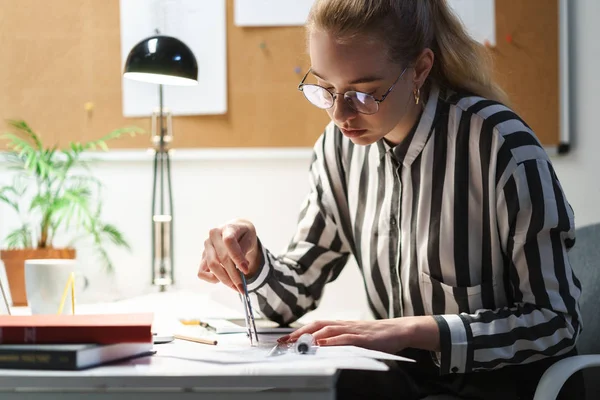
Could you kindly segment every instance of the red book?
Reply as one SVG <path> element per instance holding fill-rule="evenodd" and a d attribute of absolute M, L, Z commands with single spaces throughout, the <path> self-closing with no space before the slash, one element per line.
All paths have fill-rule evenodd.
<path fill-rule="evenodd" d="M 84 343 L 109 344 L 120 343 L 137 343 L 152 342 L 152 329 L 153 313 L 138 313 L 136 314 L 105 314 L 71 315 L 0 316 L 0 344 L 61 344 Z"/>

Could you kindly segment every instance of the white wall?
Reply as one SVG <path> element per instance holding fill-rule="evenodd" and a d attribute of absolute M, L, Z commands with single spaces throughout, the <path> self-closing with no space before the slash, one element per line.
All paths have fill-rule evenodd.
<path fill-rule="evenodd" d="M 247 218 L 255 224 L 261 240 L 271 250 L 278 252 L 285 248 L 294 231 L 301 203 L 308 190 L 307 174 L 311 155 L 310 149 L 287 150 L 241 150 L 175 151 L 172 164 L 174 199 L 174 255 L 176 288 L 187 289 L 210 293 L 223 302 L 239 308 L 238 296 L 229 289 L 199 281 L 196 276 L 204 242 L 210 229 L 236 217 Z M 85 273 L 92 281 L 90 288 L 81 295 L 79 301 L 88 302 L 126 297 L 157 290 L 151 286 L 151 230 L 152 155 L 142 152 L 125 152 L 115 151 L 94 164 L 94 175 L 104 183 L 104 216 L 122 230 L 132 246 L 132 252 L 112 247 L 110 255 L 116 267 L 114 275 L 110 276 L 103 272 L 90 249 L 78 248 L 78 258 Z M 351 263 L 327 292 L 318 314 L 328 315 L 327 310 L 334 310 L 339 318 L 368 316 L 364 291 L 356 265 Z M 17 218 L 5 207 L 0 207 L 0 238 L 5 238 L 10 229 L 16 226 Z M 347 298 L 346 293 L 349 286 L 355 287 L 358 295 Z M 9 181 L 8 174 L 2 174 L 1 182 Z"/>
<path fill-rule="evenodd" d="M 563 157 L 555 157 L 554 164 L 556 171 L 574 211 L 577 225 L 582 226 L 600 221 L 600 131 L 598 121 L 600 106 L 600 44 L 597 39 L 600 35 L 600 27 L 596 19 L 600 14 L 600 2 L 596 0 L 569 1 L 571 9 L 570 17 L 571 77 L 571 108 L 573 148 L 569 154 Z"/>
<path fill-rule="evenodd" d="M 285 247 L 293 232 L 300 204 L 307 190 L 307 170 L 310 158 L 309 149 L 287 152 L 270 151 L 261 159 L 260 150 L 203 152 L 199 158 L 191 159 L 181 151 L 173 163 L 173 180 L 175 203 L 175 262 L 177 287 L 211 293 L 222 302 L 239 307 L 237 296 L 227 289 L 199 282 L 196 273 L 202 250 L 202 245 L 209 229 L 235 217 L 246 217 L 254 222 L 261 238 L 270 249 L 278 251 Z M 575 213 L 577 225 L 581 226 L 600 221 L 600 132 L 597 121 L 600 108 L 600 42 L 600 27 L 595 19 L 600 15 L 600 2 L 596 0 L 578 0 L 572 2 L 571 28 L 572 120 L 573 149 L 568 155 L 554 158 L 555 168 Z M 150 286 L 150 238 L 151 158 L 139 153 L 132 161 L 120 160 L 119 152 L 111 153 L 112 160 L 101 162 L 95 169 L 97 177 L 105 183 L 105 215 L 122 229 L 131 242 L 134 251 L 115 250 L 111 253 L 116 266 L 116 274 L 110 277 L 98 270 L 84 249 L 78 256 L 86 272 L 92 277 L 93 285 L 80 299 L 84 301 L 125 297 L 155 290 Z M 329 285 L 318 313 L 322 316 L 346 317 L 364 317 L 368 315 L 363 287 L 356 265 L 351 263 L 334 284 Z M 0 238 L 4 238 L 9 229 L 14 226 L 14 219 L 5 207 L 0 207 Z"/>

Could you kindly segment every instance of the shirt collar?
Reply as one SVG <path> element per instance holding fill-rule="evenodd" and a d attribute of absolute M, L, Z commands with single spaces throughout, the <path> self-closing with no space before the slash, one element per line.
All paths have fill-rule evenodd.
<path fill-rule="evenodd" d="M 430 136 L 433 127 L 438 105 L 439 89 L 436 85 L 432 85 L 427 102 L 418 122 L 415 127 L 403 141 L 397 145 L 391 146 L 384 138 L 380 139 L 378 146 L 380 153 L 380 163 L 387 153 L 390 155 L 405 166 L 409 167 L 422 151 Z"/>

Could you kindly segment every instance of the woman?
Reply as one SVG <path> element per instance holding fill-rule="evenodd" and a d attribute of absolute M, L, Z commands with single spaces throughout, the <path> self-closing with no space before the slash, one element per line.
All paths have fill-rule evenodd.
<path fill-rule="evenodd" d="M 301 333 L 312 332 L 320 345 L 355 345 L 392 353 L 402 352 L 418 359 L 415 366 L 404 364 L 383 375 L 354 374 L 348 379 L 340 378 L 340 390 L 360 396 L 361 379 L 378 379 L 380 390 L 403 399 L 418 398 L 435 393 L 451 393 L 472 398 L 530 398 L 543 370 L 560 356 L 573 354 L 581 323 L 578 304 L 580 285 L 568 262 L 567 251 L 574 243 L 574 218 L 549 159 L 528 125 L 506 106 L 506 95 L 495 85 L 485 49 L 471 39 L 443 0 L 316 0 L 307 23 L 311 67 L 299 87 L 310 102 L 328 112 L 332 121 L 316 143 L 310 171 L 311 189 L 301 213 L 298 228 L 285 255 L 277 257 L 261 246 L 252 223 L 238 219 L 210 231 L 197 276 L 210 282 L 220 282 L 240 291 L 239 269 L 247 276 L 248 286 L 266 317 L 283 324 L 292 322 L 317 306 L 326 284 L 337 277 L 350 256 L 355 257 L 363 276 L 369 303 L 377 321 L 319 321 L 306 326 L 283 340 L 295 340 Z M 371 384 L 365 396 L 373 395 Z"/>

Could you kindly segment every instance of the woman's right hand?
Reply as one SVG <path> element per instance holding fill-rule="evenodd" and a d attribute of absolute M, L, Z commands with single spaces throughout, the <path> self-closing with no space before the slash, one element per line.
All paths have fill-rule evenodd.
<path fill-rule="evenodd" d="M 240 271 L 247 277 L 251 277 L 256 274 L 262 257 L 258 249 L 258 242 L 255 227 L 250 221 L 236 219 L 218 228 L 214 228 L 209 231 L 209 236 L 204 243 L 204 249 L 198 273 L 199 278 L 211 283 L 216 283 L 220 282 L 243 294 L 243 288 Z"/>

